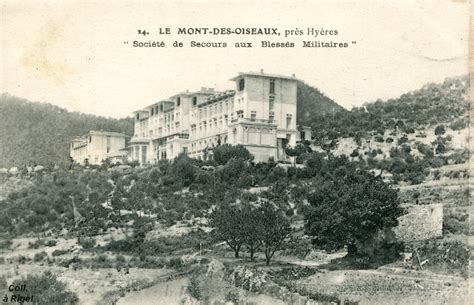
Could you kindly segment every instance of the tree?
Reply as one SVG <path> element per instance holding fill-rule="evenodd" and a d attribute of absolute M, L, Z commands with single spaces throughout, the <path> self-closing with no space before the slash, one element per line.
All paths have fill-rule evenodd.
<path fill-rule="evenodd" d="M 234 159 L 246 161 L 252 161 L 253 157 L 247 149 L 242 145 L 235 145 L 235 146 L 228 144 L 217 146 L 217 147 L 213 149 L 213 158 L 218 164 L 225 165 L 229 160 Z"/>
<path fill-rule="evenodd" d="M 446 130 L 445 131 L 445 126 L 441 124 L 441 125 L 436 126 L 435 131 L 435 135 L 441 135 L 445 134 Z"/>
<path fill-rule="evenodd" d="M 398 197 L 397 191 L 393 189 L 383 181 L 381 177 L 372 174 L 366 171 L 354 169 L 332 179 L 320 180 L 314 192 L 309 195 L 309 206 L 305 214 L 305 230 L 307 234 L 313 237 L 313 244 L 327 250 L 337 250 L 347 245 L 349 254 L 358 254 L 357 245 L 368 241 L 376 235 L 380 230 L 393 227 L 398 224 L 397 218 L 403 213 Z"/>
<path fill-rule="evenodd" d="M 257 209 L 257 218 L 265 229 L 259 232 L 261 242 L 264 252 L 266 261 L 266 265 L 269 265 L 272 258 L 277 250 L 281 249 L 283 242 L 287 239 L 291 232 L 291 229 L 289 221 L 281 212 L 275 209 L 271 203 L 265 203 Z"/>
<path fill-rule="evenodd" d="M 302 155 L 302 154 L 311 152 L 312 151 L 310 147 L 307 145 L 300 143 L 299 143 L 294 147 L 287 147 L 285 150 L 286 154 L 293 157 L 293 156 L 297 157 Z"/>
<path fill-rule="evenodd" d="M 193 160 L 191 160 L 188 156 L 183 153 L 183 154 L 178 155 L 174 161 L 171 167 L 178 180 L 182 185 L 186 187 L 192 184 L 194 181 L 196 173 L 196 170 L 193 164 Z"/>
<path fill-rule="evenodd" d="M 226 204 L 219 207 L 212 212 L 210 216 L 210 222 L 211 226 L 215 228 L 215 233 L 218 239 L 226 242 L 229 247 L 234 251 L 235 258 L 238 258 L 240 250 L 245 240 L 244 235 L 243 229 L 245 224 L 245 213 L 243 213 L 242 209 L 235 205 L 230 205 Z"/>
<path fill-rule="evenodd" d="M 262 244 L 261 235 L 267 229 L 262 221 L 259 213 L 255 209 L 251 209 L 249 205 L 243 209 L 243 218 L 245 222 L 242 228 L 242 232 L 244 243 L 248 250 L 250 254 L 250 259 L 253 260 L 255 252 L 260 248 Z"/>

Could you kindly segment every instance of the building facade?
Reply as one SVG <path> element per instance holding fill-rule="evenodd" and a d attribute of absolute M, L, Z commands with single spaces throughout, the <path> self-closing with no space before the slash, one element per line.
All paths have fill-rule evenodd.
<path fill-rule="evenodd" d="M 107 159 L 114 163 L 123 161 L 127 154 L 126 147 L 126 141 L 128 137 L 124 134 L 114 132 L 102 131 L 91 131 L 87 134 L 73 139 L 70 144 L 70 157 L 76 162 L 82 164 L 100 164 Z"/>
<path fill-rule="evenodd" d="M 166 100 L 157 102 L 143 109 L 134 112 L 135 120 L 135 131 L 128 148 L 130 161 L 137 161 L 141 164 L 155 163 L 162 159 L 172 159 L 184 152 L 192 158 L 205 159 L 212 157 L 212 149 L 220 144 L 243 145 L 254 155 L 256 162 L 266 162 L 271 158 L 278 161 L 290 161 L 285 152 L 286 145 L 293 146 L 304 136 L 303 140 L 312 138 L 307 128 L 301 132 L 297 130 L 296 119 L 297 78 L 260 72 L 241 73 L 232 79 L 235 83 L 235 89 L 222 92 L 215 91 L 211 88 L 203 88 L 195 92 L 186 91 L 175 95 Z"/>

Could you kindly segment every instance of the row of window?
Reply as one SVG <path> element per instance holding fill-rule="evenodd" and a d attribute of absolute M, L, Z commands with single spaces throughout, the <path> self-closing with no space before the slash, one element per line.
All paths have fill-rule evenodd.
<path fill-rule="evenodd" d="M 219 137 L 220 136 L 217 136 L 198 141 L 191 142 L 191 148 L 190 152 L 192 153 L 209 148 L 214 147 L 220 144 L 226 144 L 227 142 L 227 136 Z"/>
<path fill-rule="evenodd" d="M 202 118 L 213 115 L 213 114 L 217 114 L 230 111 L 234 108 L 234 103 L 233 98 L 232 100 L 218 103 L 218 104 L 211 105 L 200 108 L 199 111 L 193 111 L 191 116 L 194 118 L 202 119 Z"/>
<path fill-rule="evenodd" d="M 273 105 L 275 92 L 275 79 L 270 79 L 269 81 L 269 85 L 270 103 L 270 109 L 273 109 Z M 163 112 L 164 108 L 163 104 L 160 104 L 155 106 L 150 109 L 150 115 L 153 116 L 159 113 L 159 112 Z M 242 92 L 245 88 L 245 79 L 243 78 L 238 81 L 238 90 Z M 197 106 L 197 96 L 193 96 L 192 99 L 192 104 L 193 106 Z M 176 105 L 178 108 L 181 104 L 181 97 L 177 97 L 176 101 Z M 136 115 L 136 119 L 139 120 L 140 117 L 138 112 Z"/>

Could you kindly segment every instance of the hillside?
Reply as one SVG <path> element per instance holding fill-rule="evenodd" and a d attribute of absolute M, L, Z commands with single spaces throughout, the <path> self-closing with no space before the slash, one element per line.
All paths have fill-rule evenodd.
<path fill-rule="evenodd" d="M 464 128 L 467 124 L 468 97 L 469 81 L 468 76 L 449 78 L 439 84 L 428 84 L 417 90 L 403 94 L 399 97 L 385 101 L 379 100 L 354 108 L 350 111 L 340 111 L 335 113 L 334 117 L 316 113 L 304 122 L 311 126 L 315 137 L 320 140 L 327 139 L 334 139 L 344 137 L 363 137 L 369 132 L 373 131 L 381 134 L 388 129 L 397 129 L 405 133 L 413 133 L 413 129 L 427 127 L 442 124 L 453 125 L 454 129 Z"/>
<path fill-rule="evenodd" d="M 91 130 L 104 130 L 122 132 L 129 135 L 133 134 L 133 121 L 129 119 L 114 119 L 68 111 L 50 104 L 32 102 L 3 93 L 0 97 L 0 130 L 9 131 L 0 134 L 0 167 L 23 166 L 30 164 L 56 164 L 68 161 L 70 139 L 75 136 L 84 134 Z M 319 90 L 303 83 L 298 81 L 298 115 L 299 121 L 305 118 L 312 118 L 318 113 L 330 111 L 343 108 L 322 94 Z"/>
<path fill-rule="evenodd" d="M 35 103 L 3 93 L 0 97 L 0 130 L 4 131 L 0 135 L 0 167 L 23 166 L 30 164 L 36 164 L 47 165 L 68 162 L 69 150 L 69 141 L 75 136 L 84 134 L 91 130 L 104 130 L 122 132 L 129 135 L 133 134 L 133 119 L 114 119 L 68 111 L 53 105 L 44 103 Z"/>
<path fill-rule="evenodd" d="M 311 122 L 313 118 L 318 117 L 325 114 L 335 112 L 345 111 L 344 108 L 339 105 L 319 91 L 318 89 L 299 81 L 297 84 L 297 118 L 298 124 L 306 125 Z"/>
<path fill-rule="evenodd" d="M 418 90 L 404 94 L 398 98 L 385 101 L 381 100 L 347 111 L 317 89 L 302 82 L 298 82 L 297 101 L 297 113 L 298 123 L 311 126 L 317 143 L 330 139 L 349 137 L 361 138 L 372 132 L 383 134 L 385 130 L 392 130 L 397 128 L 404 133 L 411 133 L 415 129 L 443 123 L 460 130 L 466 126 L 468 105 L 467 92 L 469 85 L 468 76 L 456 78 L 451 78 L 440 84 L 428 84 Z M 27 100 L 4 94 L 0 98 L 0 129 L 7 131 L 0 135 L 0 167 L 23 166 L 27 164 L 53 164 L 67 161 L 69 153 L 69 142 L 72 137 L 86 133 L 90 130 L 104 130 L 122 132 L 130 135 L 134 132 L 132 119 L 113 119 L 73 112 L 49 104 L 28 102 Z"/>

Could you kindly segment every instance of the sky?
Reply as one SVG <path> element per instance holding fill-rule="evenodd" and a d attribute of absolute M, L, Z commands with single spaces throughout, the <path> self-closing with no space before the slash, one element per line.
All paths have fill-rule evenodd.
<path fill-rule="evenodd" d="M 189 1 L 185 2 L 133 1 L 108 1 L 6 1 L 1 4 L 0 43 L 0 91 L 33 101 L 50 103 L 70 110 L 116 118 L 128 116 L 134 111 L 187 89 L 198 90 L 202 87 L 212 87 L 218 90 L 234 89 L 234 84 L 229 80 L 240 72 L 259 71 L 288 75 L 294 74 L 308 84 L 316 87 L 339 104 L 349 109 L 367 102 L 397 97 L 408 91 L 417 89 L 429 82 L 440 82 L 447 77 L 468 74 L 468 45 L 469 3 L 448 1 L 317 1 L 313 2 L 303 1 Z M 277 27 L 283 35 L 277 37 L 241 36 L 184 36 L 175 34 L 177 27 Z M 314 38 L 297 36 L 284 37 L 284 30 L 309 28 L 337 30 L 339 35 Z M 301 40 L 349 42 L 348 48 L 300 48 Z M 192 48 L 188 46 L 191 40 L 200 41 L 228 42 L 228 48 Z M 277 42 L 293 41 L 297 48 L 259 48 L 261 39 Z M 133 48 L 133 41 L 164 41 L 169 45 L 164 48 Z M 255 48 L 239 49 L 232 47 L 235 41 L 253 42 Z M 183 41 L 186 47 L 173 49 L 169 44 L 176 40 Z M 158 28 L 170 27 L 173 35 L 159 35 Z M 151 33 L 144 37 L 137 34 L 139 28 Z"/>

